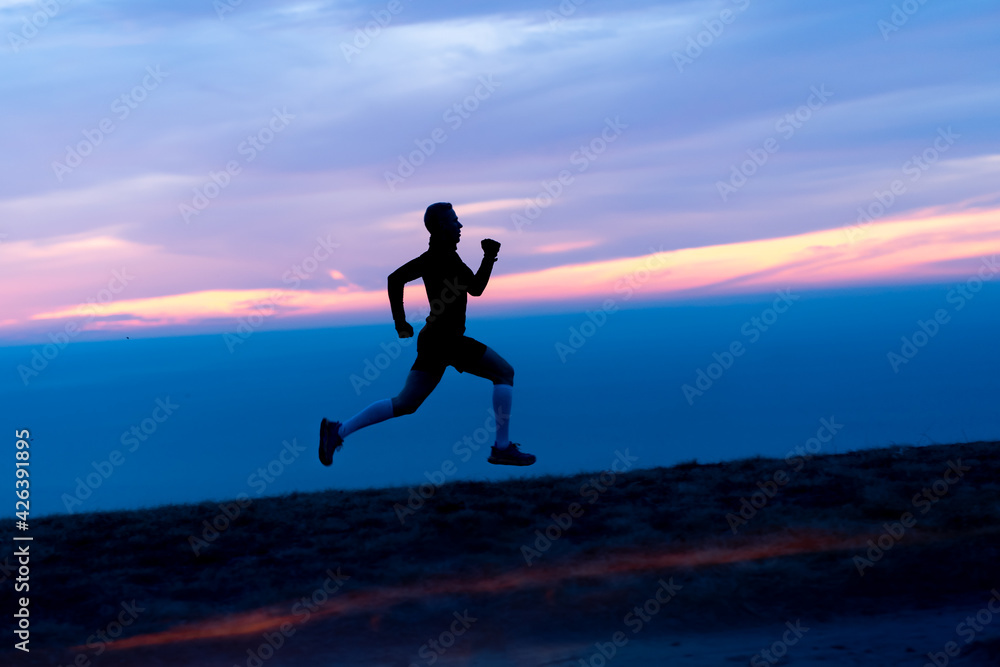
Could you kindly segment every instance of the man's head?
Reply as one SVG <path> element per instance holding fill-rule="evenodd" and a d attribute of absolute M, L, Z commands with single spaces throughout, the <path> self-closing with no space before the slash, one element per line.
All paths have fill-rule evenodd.
<path fill-rule="evenodd" d="M 462 227 L 454 210 L 451 203 L 438 202 L 427 207 L 424 217 L 424 225 L 432 236 L 450 239 L 456 243 L 459 241 Z"/>

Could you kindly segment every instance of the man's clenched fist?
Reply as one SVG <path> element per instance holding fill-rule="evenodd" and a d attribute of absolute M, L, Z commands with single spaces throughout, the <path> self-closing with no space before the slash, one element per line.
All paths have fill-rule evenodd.
<path fill-rule="evenodd" d="M 495 240 L 489 239 L 483 239 L 481 245 L 485 256 L 489 258 L 497 258 L 501 244 Z"/>

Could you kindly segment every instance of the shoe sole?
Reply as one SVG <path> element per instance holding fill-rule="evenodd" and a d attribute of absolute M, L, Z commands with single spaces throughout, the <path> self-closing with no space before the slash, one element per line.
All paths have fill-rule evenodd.
<path fill-rule="evenodd" d="M 491 457 L 487 459 L 489 463 L 497 465 L 504 465 L 517 466 L 521 467 L 533 465 L 537 461 L 533 460 L 529 462 L 520 462 L 509 460 L 505 460 L 495 459 Z"/>

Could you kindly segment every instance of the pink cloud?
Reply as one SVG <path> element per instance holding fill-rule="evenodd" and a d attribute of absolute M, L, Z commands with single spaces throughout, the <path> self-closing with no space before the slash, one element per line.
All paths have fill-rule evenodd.
<path fill-rule="evenodd" d="M 897 284 L 962 278 L 979 268 L 975 261 L 1000 252 L 1000 209 L 984 209 L 873 223 L 865 226 L 830 229 L 783 237 L 701 247 L 667 250 L 652 247 L 639 256 L 556 266 L 539 270 L 493 276 L 483 306 L 535 303 L 553 303 L 570 300 L 639 297 L 646 299 L 768 291 L 792 286 L 799 289 L 870 284 Z M 350 314 L 379 316 L 389 312 L 385 290 L 365 290 L 353 285 L 314 290 L 270 289 L 219 289 L 114 301 L 94 307 L 39 308 L 28 317 L 34 322 L 85 319 L 82 329 L 117 330 L 175 325 L 196 326 L 207 321 L 261 314 L 280 319 L 322 315 Z M 410 311 L 427 309 L 422 286 L 417 282 L 407 287 L 405 299 Z M 8 319 L 0 328 L 18 327 Z M 960 268 L 961 260 L 968 260 L 968 267 Z"/>

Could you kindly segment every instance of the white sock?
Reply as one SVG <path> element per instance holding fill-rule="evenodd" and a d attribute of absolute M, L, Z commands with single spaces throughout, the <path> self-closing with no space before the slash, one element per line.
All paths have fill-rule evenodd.
<path fill-rule="evenodd" d="M 338 432 L 341 438 L 345 438 L 354 432 L 362 428 L 384 421 L 393 417 L 393 407 L 391 399 L 385 399 L 374 402 L 357 414 L 349 419 L 341 425 Z"/>
<path fill-rule="evenodd" d="M 496 431 L 496 448 L 506 448 L 509 444 L 509 424 L 512 401 L 512 395 L 513 389 L 511 385 L 503 384 L 494 384 L 492 400 L 497 424 Z"/>

